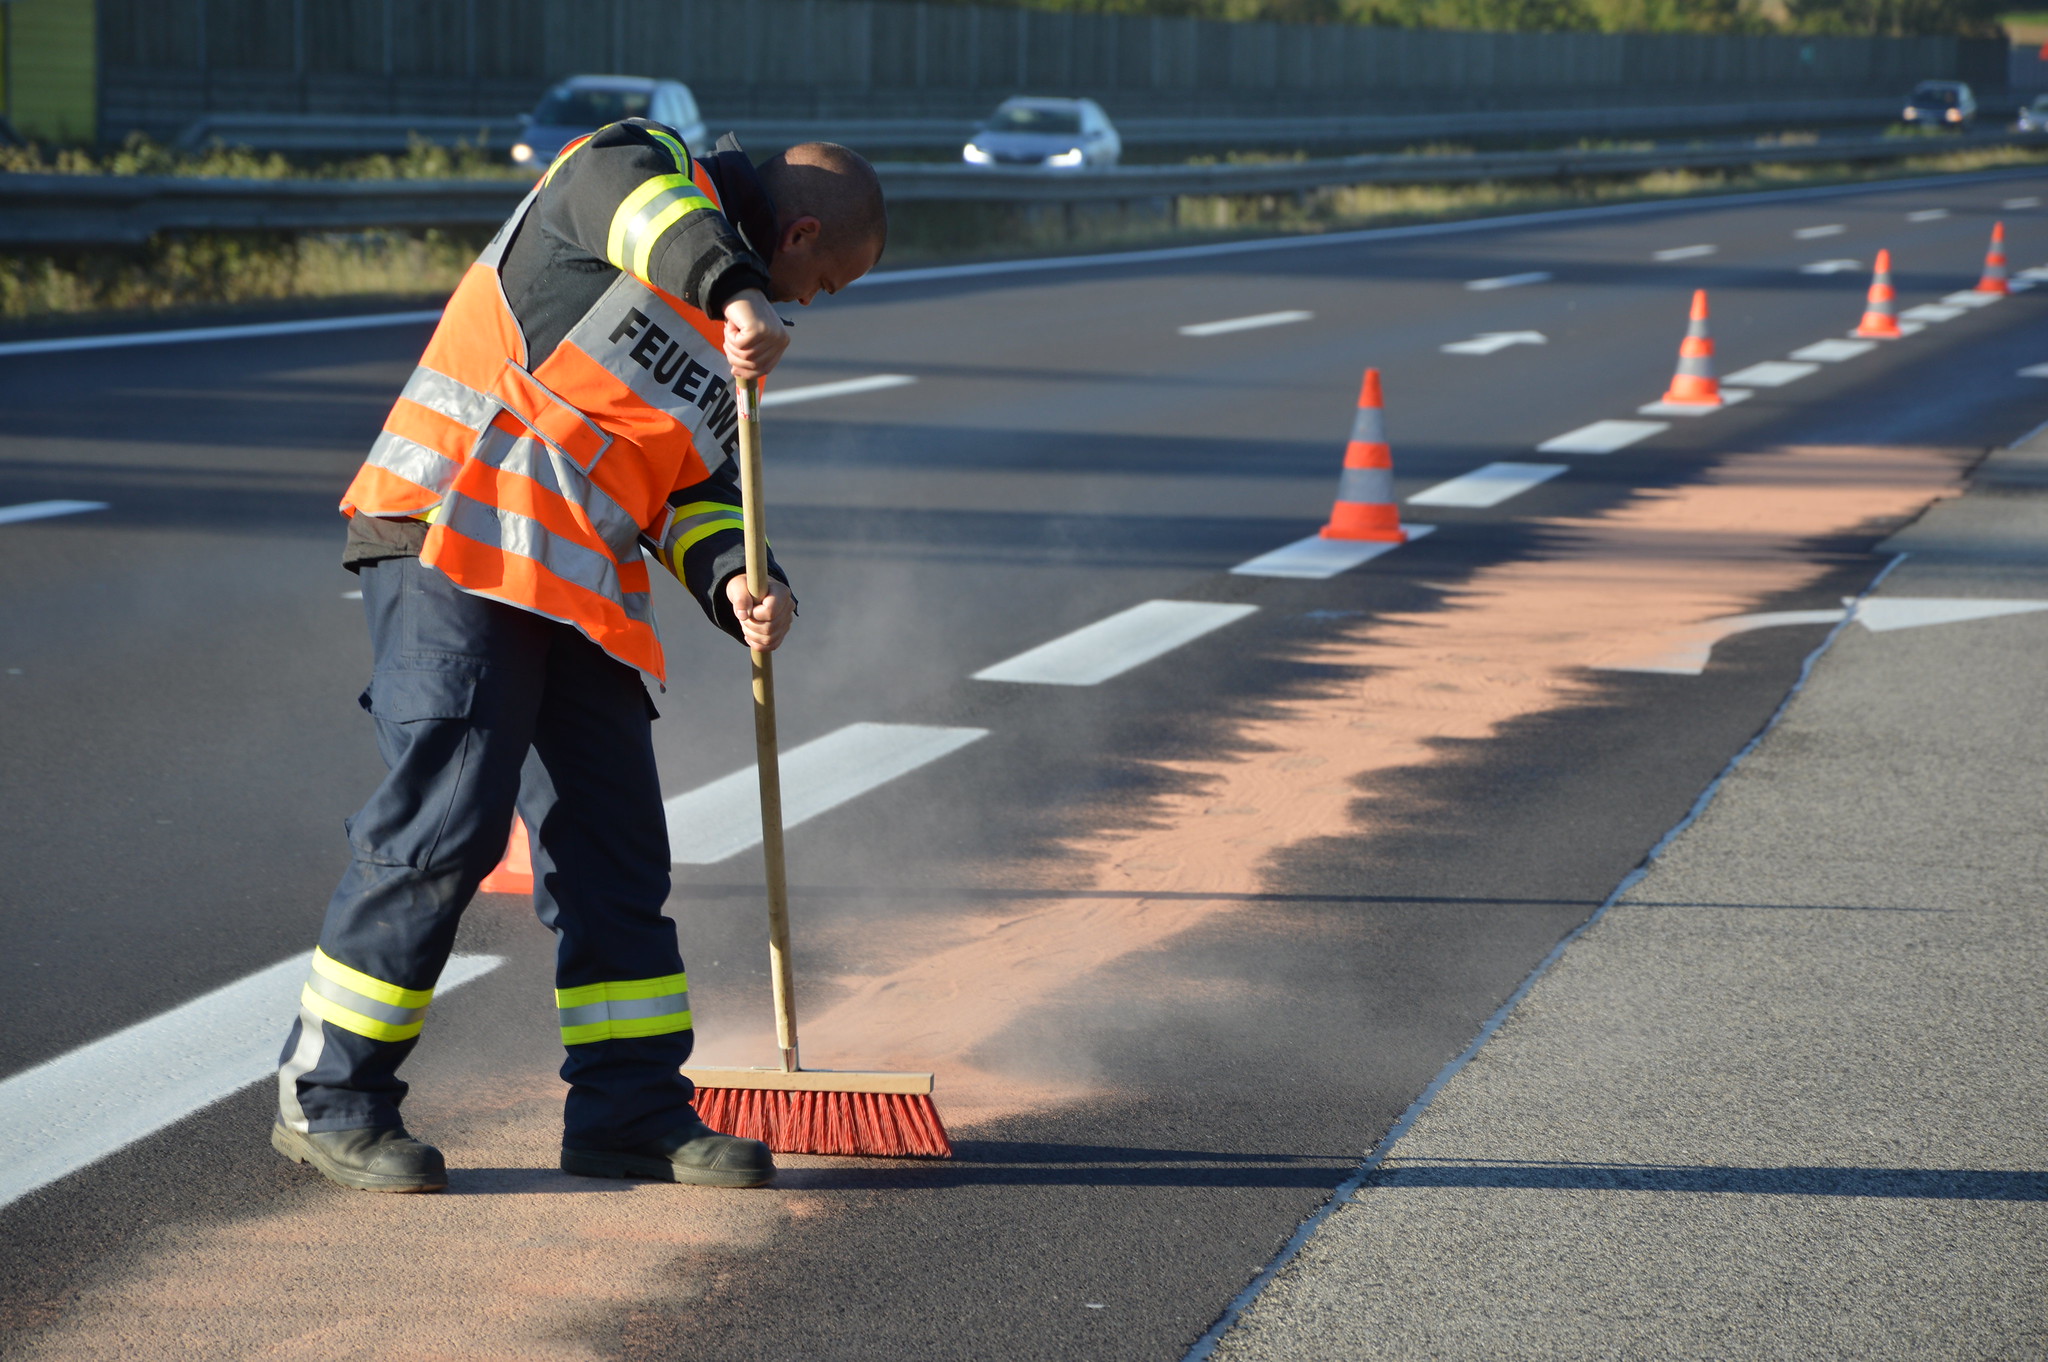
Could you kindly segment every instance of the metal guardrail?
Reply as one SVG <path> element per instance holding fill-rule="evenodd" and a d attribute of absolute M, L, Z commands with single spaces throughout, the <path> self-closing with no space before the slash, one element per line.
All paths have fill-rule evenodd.
<path fill-rule="evenodd" d="M 1784 144 L 1734 143 L 1610 150 L 1569 149 L 1450 155 L 1383 155 L 1245 164 L 1140 166 L 1059 172 L 1030 168 L 975 167 L 954 163 L 887 163 L 879 167 L 891 202 L 1065 203 L 1144 200 L 1188 196 L 1300 193 L 1333 186 L 1590 177 L 1677 168 L 1732 168 L 1755 164 L 1894 160 L 1968 148 L 2048 144 L 2048 135 L 1999 132 L 1941 138 L 1879 137 Z M 385 181 L 260 180 L 0 174 L 0 248 L 140 245 L 162 231 L 345 231 L 384 228 L 475 227 L 500 223 L 529 185 L 519 180 Z"/>

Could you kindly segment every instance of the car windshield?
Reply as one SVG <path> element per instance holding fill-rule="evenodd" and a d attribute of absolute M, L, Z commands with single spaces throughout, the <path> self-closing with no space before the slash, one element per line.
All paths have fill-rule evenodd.
<path fill-rule="evenodd" d="M 652 92 L 637 90 L 564 88 L 555 90 L 545 97 L 535 112 L 534 122 L 551 126 L 597 128 L 626 118 L 647 116 L 651 104 Z"/>
<path fill-rule="evenodd" d="M 2048 95 L 2037 96 L 2030 107 L 2037 112 L 2048 112 Z"/>
<path fill-rule="evenodd" d="M 1079 110 L 1023 105 L 1005 105 L 998 109 L 987 125 L 990 131 L 1056 134 L 1075 134 L 1081 131 Z"/>
<path fill-rule="evenodd" d="M 1917 88 L 1912 96 L 1913 102 L 1951 108 L 1958 103 L 1958 92 L 1952 87 L 1933 85 L 1924 85 Z"/>

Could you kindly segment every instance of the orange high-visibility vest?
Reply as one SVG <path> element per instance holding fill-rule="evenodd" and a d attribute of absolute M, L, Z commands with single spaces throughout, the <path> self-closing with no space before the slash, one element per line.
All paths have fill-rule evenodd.
<path fill-rule="evenodd" d="M 723 354 L 723 325 L 642 279 L 654 240 L 686 212 L 720 205 L 716 189 L 701 167 L 690 161 L 688 172 L 653 178 L 628 198 L 612 228 L 607 256 L 622 269 L 615 282 L 538 365 L 530 365 L 525 337 L 506 299 L 499 272 L 503 253 L 548 180 L 527 197 L 460 281 L 419 363 L 341 502 L 344 513 L 431 520 L 420 559 L 467 590 L 574 626 L 612 656 L 660 679 L 666 678 L 641 542 L 673 562 L 701 534 L 734 523 L 729 508 L 669 507 L 669 493 L 700 481 L 736 447 L 737 409 Z M 565 147 L 556 167 L 582 144 Z"/>

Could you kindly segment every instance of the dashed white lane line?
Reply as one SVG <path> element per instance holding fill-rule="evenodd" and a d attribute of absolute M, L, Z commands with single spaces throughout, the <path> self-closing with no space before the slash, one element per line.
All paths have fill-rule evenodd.
<path fill-rule="evenodd" d="M 1809 240 L 1824 238 L 1842 234 L 1847 230 L 1845 224 L 1824 224 L 1797 229 L 1792 233 L 1796 240 Z"/>
<path fill-rule="evenodd" d="M 1536 447 L 1539 453 L 1604 454 L 1611 453 L 1668 429 L 1670 423 L 1659 421 L 1600 420 L 1545 441 Z"/>
<path fill-rule="evenodd" d="M 1950 216 L 1949 210 L 1937 208 L 1911 212 L 1906 215 L 1906 221 L 1915 223 L 1941 220 Z"/>
<path fill-rule="evenodd" d="M 1939 301 L 1946 305 L 1970 308 L 1980 308 L 1989 306 L 2001 301 L 2001 295 L 1969 289 L 1955 292 L 1945 296 Z"/>
<path fill-rule="evenodd" d="M 1752 387 L 1781 387 L 1817 372 L 1820 367 L 1818 363 L 1786 361 L 1764 361 L 1729 374 L 1724 382 Z"/>
<path fill-rule="evenodd" d="M 1087 687 L 1102 683 L 1258 611 L 1253 605 L 1165 600 L 1147 601 L 972 674 L 974 680 Z"/>
<path fill-rule="evenodd" d="M 1495 462 L 1429 488 L 1408 498 L 1409 504 L 1435 506 L 1482 508 L 1496 506 L 1569 470 L 1567 465 Z"/>
<path fill-rule="evenodd" d="M 359 600 L 363 599 L 363 592 L 360 590 L 342 591 L 341 598 L 345 600 Z"/>
<path fill-rule="evenodd" d="M 1900 322 L 1940 323 L 1964 315 L 1968 308 L 1937 303 L 1927 303 L 1904 309 L 1897 314 Z"/>
<path fill-rule="evenodd" d="M 1838 258 L 1813 262 L 1799 268 L 1800 273 L 1808 275 L 1829 275 L 1846 272 L 1861 271 L 1864 263 L 1856 259 Z"/>
<path fill-rule="evenodd" d="M 2014 278 L 2032 281 L 2048 281 L 2048 266 L 2035 266 L 2020 270 Z"/>
<path fill-rule="evenodd" d="M 1445 353 L 1484 356 L 1514 346 L 1547 344 L 1547 339 L 1542 333 L 1533 331 L 1483 333 L 1470 340 L 1442 345 L 1439 349 Z"/>
<path fill-rule="evenodd" d="M 1178 328 L 1179 334 L 1192 337 L 1204 337 L 1303 322 L 1311 320 L 1315 314 L 1305 310 L 1288 310 L 1183 326 Z"/>
<path fill-rule="evenodd" d="M 1858 357 L 1876 348 L 1878 343 L 1874 341 L 1855 339 L 1830 339 L 1810 344 L 1792 352 L 1790 357 L 1794 360 L 1827 363 L 1837 363 Z"/>
<path fill-rule="evenodd" d="M 1715 404 L 1673 402 L 1661 400 L 1643 405 L 1638 408 L 1639 414 L 1654 416 L 1677 416 L 1691 418 L 1703 417 L 1748 400 L 1753 394 L 1750 390 L 1723 386 L 1720 391 L 1721 403 Z"/>
<path fill-rule="evenodd" d="M 987 736 L 987 729 L 856 722 L 780 755 L 784 828 L 795 827 Z M 663 802 L 674 864 L 713 864 L 760 844 L 761 836 L 757 768 L 751 766 Z"/>
<path fill-rule="evenodd" d="M 1230 569 L 1232 574 L 1276 578 L 1315 580 L 1330 579 L 1402 546 L 1389 542 L 1333 539 L 1312 536 L 1264 554 Z M 1431 534 L 1435 526 L 1404 523 L 1402 527 L 1410 543 Z"/>
<path fill-rule="evenodd" d="M 2002 208 L 2008 210 L 2017 210 L 2038 207 L 2041 201 L 2038 197 L 2029 196 L 2004 199 L 2001 204 Z"/>
<path fill-rule="evenodd" d="M 0 525 L 15 523 L 108 509 L 109 503 L 93 501 L 71 500 L 46 500 L 0 507 Z"/>
<path fill-rule="evenodd" d="M 0 1207 L 95 1162 L 272 1074 L 309 968 L 310 950 L 0 1082 Z M 435 989 L 437 998 L 495 969 L 503 959 L 489 954 L 451 956 Z"/>
<path fill-rule="evenodd" d="M 2048 363 L 2040 363 L 2021 368 L 2016 372 L 2016 376 L 2035 378 L 2048 378 Z"/>
<path fill-rule="evenodd" d="M 22 341 L 0 344 L 0 357 L 19 355 L 293 335 L 376 328 L 437 321 L 441 315 L 440 309 L 235 325 Z"/>
<path fill-rule="evenodd" d="M 1718 247 L 1710 244 L 1698 244 L 1688 246 L 1663 249 L 1654 252 L 1652 258 L 1657 261 L 1667 262 L 1702 257 L 1717 253 Z"/>
<path fill-rule="evenodd" d="M 1491 291 L 1546 282 L 1552 279 L 1552 273 L 1547 271 L 1531 271 L 1515 274 L 1467 281 L 1464 286 L 1468 291 Z"/>
<path fill-rule="evenodd" d="M 761 403 L 763 408 L 801 403 L 821 399 L 878 391 L 911 385 L 917 381 L 912 375 L 882 374 L 865 377 L 778 390 L 772 389 L 762 392 Z"/>

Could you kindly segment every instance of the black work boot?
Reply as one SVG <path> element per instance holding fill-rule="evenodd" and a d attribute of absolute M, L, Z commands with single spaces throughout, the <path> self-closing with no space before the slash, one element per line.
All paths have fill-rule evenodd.
<path fill-rule="evenodd" d="M 635 1178 L 722 1187 L 755 1187 L 771 1181 L 776 1170 L 769 1148 L 760 1141 L 724 1135 L 693 1117 L 687 1125 L 637 1145 L 611 1151 L 563 1147 L 560 1165 L 564 1172 L 588 1177 Z"/>
<path fill-rule="evenodd" d="M 439 1150 L 412 1138 L 403 1127 L 366 1128 L 327 1132 L 301 1133 L 279 1122 L 272 1127 L 271 1143 L 278 1152 L 296 1163 L 310 1163 L 330 1180 L 352 1189 L 401 1193 L 440 1191 L 448 1185 L 445 1163 Z"/>

